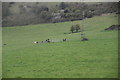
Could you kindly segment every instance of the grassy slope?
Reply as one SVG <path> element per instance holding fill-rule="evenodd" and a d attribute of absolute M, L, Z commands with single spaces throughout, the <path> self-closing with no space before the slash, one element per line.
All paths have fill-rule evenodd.
<path fill-rule="evenodd" d="M 3 43 L 6 43 L 7 45 L 3 47 L 3 77 L 33 77 L 55 77 L 53 78 L 59 77 L 63 78 L 61 77 L 68 78 L 66 77 L 94 78 L 113 78 L 117 77 L 117 49 L 118 51 L 117 44 L 117 31 L 106 31 L 105 33 L 104 29 L 114 24 L 117 24 L 117 19 L 116 15 L 111 15 L 107 16 L 103 16 L 91 18 L 83 21 L 66 22 L 62 23 L 48 24 L 31 25 L 27 26 L 17 27 L 7 27 L 3 28 Z M 69 30 L 72 24 L 76 24 L 74 23 L 80 23 L 78 24 L 84 23 L 86 35 L 89 39 L 89 41 L 87 42 L 81 42 L 80 39 L 80 33 L 68 34 L 63 34 L 69 32 Z M 53 40 L 61 40 L 66 37 L 68 40 L 68 42 L 64 42 L 40 44 L 34 44 L 31 42 L 36 41 L 41 41 L 46 39 L 49 38 Z"/>

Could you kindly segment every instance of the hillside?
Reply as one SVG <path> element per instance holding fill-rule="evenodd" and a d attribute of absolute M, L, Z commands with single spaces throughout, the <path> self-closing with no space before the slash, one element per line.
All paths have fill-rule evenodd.
<path fill-rule="evenodd" d="M 100 16 L 95 16 L 95 17 L 80 21 L 66 22 L 60 23 L 42 24 L 32 25 L 17 27 L 3 27 L 3 44 L 7 44 L 3 46 L 3 78 L 37 78 L 51 78 L 49 77 L 56 78 L 107 78 L 115 78 L 119 75 L 117 74 L 118 68 L 118 59 L 117 61 L 118 54 L 118 50 L 117 46 L 118 42 L 118 33 L 116 30 L 110 31 L 104 31 L 104 29 L 112 25 L 118 24 L 118 19 L 117 15 L 111 14 L 112 15 Z M 70 31 L 70 26 L 74 24 L 84 24 L 84 28 L 86 35 L 86 37 L 90 40 L 85 42 L 79 41 L 81 40 L 80 35 L 80 33 L 66 34 L 63 33 L 69 33 Z M 36 41 L 40 42 L 44 40 L 49 39 L 48 38 L 55 41 L 59 41 L 60 42 L 50 43 L 43 43 L 35 44 L 32 42 Z M 62 42 L 62 38 L 67 38 L 68 42 Z"/>
<path fill-rule="evenodd" d="M 26 2 L 18 2 L 20 3 L 16 3 L 10 7 L 10 12 L 13 14 L 19 14 L 20 12 L 20 8 L 18 7 L 22 5 L 27 6 L 36 6 L 34 5 L 42 6 L 46 6 L 52 8 L 50 7 L 60 4 L 56 2 L 44 2 L 40 3 L 39 1 L 39 3 L 35 2 L 27 3 L 29 2 L 24 3 Z M 27 9 L 28 12 L 29 10 L 29 8 L 25 8 Z"/>
<path fill-rule="evenodd" d="M 74 2 L 42 2 L 6 2 L 2 3 L 2 9 L 3 17 L 2 15 L 3 20 L 2 25 L 3 27 L 12 26 L 20 26 L 36 24 L 51 23 L 56 23 L 70 21 L 83 20 L 85 18 L 91 18 L 95 16 L 99 16 L 103 14 L 114 13 L 118 14 L 118 3 L 116 2 L 104 2 L 98 3 L 94 2 L 92 3 L 86 2 L 88 3 Z M 83 18 L 83 14 L 84 12 L 84 16 Z"/>

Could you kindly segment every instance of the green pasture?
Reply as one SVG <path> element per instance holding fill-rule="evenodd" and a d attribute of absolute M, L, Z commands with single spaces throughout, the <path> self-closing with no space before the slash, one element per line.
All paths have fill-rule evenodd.
<path fill-rule="evenodd" d="M 7 44 L 2 46 L 3 47 L 3 51 L 2 55 L 3 59 L 3 69 L 2 74 L 3 78 L 116 78 L 118 75 L 117 70 L 118 72 L 118 31 L 115 30 L 111 31 L 104 31 L 105 28 L 107 28 L 112 25 L 117 24 L 118 24 L 117 15 L 111 14 L 112 15 L 102 16 L 98 16 L 80 21 L 67 22 L 59 23 L 42 24 L 23 26 L 19 27 L 3 27 L 3 44 Z M 74 24 L 79 24 L 84 26 L 80 27 L 85 30 L 85 36 L 90 40 L 82 42 L 81 40 L 80 33 L 75 33 L 69 34 L 70 32 L 70 27 Z M 32 42 L 37 41 L 41 42 L 47 39 L 49 39 L 54 41 L 58 41 L 59 42 L 49 43 L 43 43 L 35 44 Z M 67 42 L 62 42 L 62 38 L 67 38 Z"/>

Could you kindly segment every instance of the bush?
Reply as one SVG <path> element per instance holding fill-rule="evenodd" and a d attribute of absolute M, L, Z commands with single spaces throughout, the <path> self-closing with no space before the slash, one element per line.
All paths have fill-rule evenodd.
<path fill-rule="evenodd" d="M 80 25 L 78 24 L 74 25 L 72 25 L 70 30 L 73 34 L 74 33 L 80 32 Z"/>

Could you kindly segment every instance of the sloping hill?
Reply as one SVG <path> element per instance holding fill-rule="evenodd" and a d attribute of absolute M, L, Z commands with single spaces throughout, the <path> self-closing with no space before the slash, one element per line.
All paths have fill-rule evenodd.
<path fill-rule="evenodd" d="M 67 22 L 62 23 L 46 24 L 31 25 L 19 27 L 3 27 L 3 44 L 7 45 L 3 45 L 3 77 L 6 78 L 25 78 L 29 77 L 48 78 L 50 77 L 55 78 L 65 78 L 69 77 L 74 78 L 74 77 L 85 78 L 116 78 L 117 76 L 117 69 L 118 71 L 117 62 L 118 53 L 117 55 L 118 50 L 117 46 L 118 42 L 118 34 L 116 30 L 112 31 L 104 31 L 104 29 L 112 25 L 118 24 L 117 15 L 111 14 L 113 15 L 103 16 L 98 16 L 81 21 Z M 68 33 L 70 32 L 70 28 L 72 24 L 83 24 L 86 35 L 86 37 L 90 40 L 86 42 L 79 41 L 81 40 L 80 35 L 80 33 L 69 34 L 65 34 L 63 33 Z M 66 42 L 47 43 L 39 44 L 34 44 L 33 41 L 42 41 L 48 39 L 48 38 L 55 41 L 62 41 L 63 38 L 67 38 L 69 40 Z"/>
<path fill-rule="evenodd" d="M 50 8 L 55 5 L 58 5 L 60 3 L 56 2 L 44 2 L 40 3 L 39 1 L 39 3 L 35 2 L 28 2 L 30 3 L 26 2 L 17 2 L 19 3 L 16 2 L 15 4 L 10 7 L 10 10 L 12 14 L 16 14 L 20 13 L 20 8 L 18 8 L 22 5 L 27 6 L 32 6 L 36 5 L 41 6 L 46 6 Z M 29 11 L 29 7 L 25 8 L 28 10 L 26 11 Z"/>
<path fill-rule="evenodd" d="M 15 14 L 20 12 L 19 6 L 23 5 L 28 6 L 32 6 L 36 5 L 41 6 L 46 6 L 50 8 L 56 5 L 59 5 L 61 3 L 59 2 L 38 2 L 40 3 L 36 2 L 29 2 L 31 3 L 25 2 L 21 2 L 17 3 L 17 1 L 15 4 L 10 7 L 10 10 L 12 14 Z M 99 2 L 87 2 L 84 4 L 91 4 L 89 5 L 94 4 L 99 4 Z M 26 9 L 29 10 L 29 8 Z"/>

